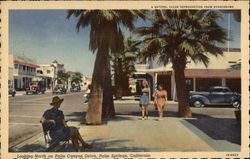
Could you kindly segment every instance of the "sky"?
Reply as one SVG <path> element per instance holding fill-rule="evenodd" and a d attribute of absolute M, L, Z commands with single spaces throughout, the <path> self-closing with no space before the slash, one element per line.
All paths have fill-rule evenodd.
<path fill-rule="evenodd" d="M 77 32 L 75 27 L 76 25 L 77 19 L 73 17 L 69 19 L 66 18 L 67 14 L 67 10 L 9 10 L 9 54 L 23 54 L 29 57 L 37 59 L 37 64 L 50 64 L 54 60 L 64 64 L 66 71 L 82 72 L 84 76 L 92 77 L 93 67 L 94 69 L 95 55 L 89 49 L 89 34 L 90 28 L 87 27 Z M 232 48 L 240 48 L 240 23 L 235 21 L 232 15 L 230 17 L 230 39 L 229 46 Z M 218 21 L 221 26 L 227 29 L 228 27 L 228 14 L 223 14 L 224 18 Z M 145 24 L 142 20 L 137 20 L 135 26 L 141 26 Z M 221 47 L 228 47 L 228 42 L 226 45 Z M 126 36 L 130 33 L 126 32 Z"/>

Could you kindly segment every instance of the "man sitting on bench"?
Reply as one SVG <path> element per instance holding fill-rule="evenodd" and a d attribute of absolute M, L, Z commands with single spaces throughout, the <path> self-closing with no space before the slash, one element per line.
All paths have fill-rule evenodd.
<path fill-rule="evenodd" d="M 64 99 L 60 99 L 57 95 L 55 98 L 54 96 L 50 105 L 54 106 L 52 108 L 45 111 L 42 118 L 41 118 L 40 122 L 45 124 L 46 123 L 47 128 L 48 126 L 49 134 L 52 140 L 51 142 L 54 143 L 58 141 L 67 141 L 71 139 L 74 149 L 78 152 L 80 152 L 80 149 L 78 141 L 81 143 L 83 148 L 88 148 L 88 149 L 92 148 L 92 146 L 86 143 L 82 138 L 77 128 L 75 127 L 69 127 L 65 121 L 63 111 L 59 110 L 60 106 Z"/>

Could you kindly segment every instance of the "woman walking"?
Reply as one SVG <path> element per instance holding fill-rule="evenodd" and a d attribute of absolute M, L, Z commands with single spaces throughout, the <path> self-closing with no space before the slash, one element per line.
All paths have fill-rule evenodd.
<path fill-rule="evenodd" d="M 147 108 L 149 103 L 151 94 L 150 93 L 150 88 L 149 88 L 147 80 L 143 80 L 142 86 L 143 86 L 142 90 L 142 94 L 140 98 L 140 102 L 139 104 L 141 108 L 142 116 L 142 120 L 144 120 L 145 119 L 145 115 L 146 115 L 146 119 L 149 119 L 148 118 L 148 108 Z"/>
<path fill-rule="evenodd" d="M 155 95 L 155 102 L 159 115 L 159 120 L 162 120 L 163 118 L 163 114 L 164 106 L 167 100 L 167 91 L 164 90 L 162 85 L 161 84 L 158 86 L 158 90 Z"/>

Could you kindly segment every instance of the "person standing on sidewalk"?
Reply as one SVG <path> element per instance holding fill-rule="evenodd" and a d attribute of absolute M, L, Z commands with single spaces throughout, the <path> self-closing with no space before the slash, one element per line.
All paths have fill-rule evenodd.
<path fill-rule="evenodd" d="M 163 118 L 163 113 L 165 104 L 167 101 L 167 91 L 162 88 L 164 87 L 160 84 L 158 87 L 158 89 L 155 94 L 155 102 L 159 115 L 159 120 L 162 120 Z"/>
<path fill-rule="evenodd" d="M 46 127 L 48 128 L 50 137 L 51 137 L 53 143 L 60 141 L 67 141 L 70 139 L 71 139 L 74 149 L 78 152 L 80 152 L 80 149 L 78 141 L 82 144 L 82 147 L 90 149 L 92 146 L 86 143 L 82 138 L 77 128 L 75 127 L 69 127 L 65 121 L 63 111 L 59 110 L 60 106 L 64 99 L 61 99 L 57 96 L 52 98 L 52 103 L 49 104 L 54 107 L 45 111 L 42 118 L 41 118 L 40 122 L 44 124 L 46 123 Z"/>
<path fill-rule="evenodd" d="M 150 88 L 149 88 L 147 80 L 143 80 L 142 87 L 143 85 L 142 91 L 142 95 L 141 95 L 139 104 L 141 108 L 142 116 L 142 120 L 144 120 L 145 119 L 145 115 L 146 113 L 146 118 L 147 120 L 148 118 L 148 106 L 150 99 L 151 96 L 150 92 Z"/>

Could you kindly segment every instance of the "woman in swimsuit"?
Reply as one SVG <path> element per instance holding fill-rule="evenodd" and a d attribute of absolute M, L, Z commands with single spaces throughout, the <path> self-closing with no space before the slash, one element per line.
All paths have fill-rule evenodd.
<path fill-rule="evenodd" d="M 146 113 L 146 119 L 148 119 L 148 107 L 147 109 L 150 99 L 150 88 L 149 88 L 147 80 L 143 80 L 142 86 L 143 84 L 142 94 L 140 98 L 140 102 L 139 104 L 141 108 L 142 114 L 142 119 L 143 121 Z"/>
<path fill-rule="evenodd" d="M 162 120 L 163 118 L 163 114 L 164 106 L 167 101 L 167 91 L 163 90 L 163 86 L 161 85 L 159 85 L 158 88 L 158 90 L 155 95 L 155 104 L 156 104 L 159 115 L 159 120 Z"/>

